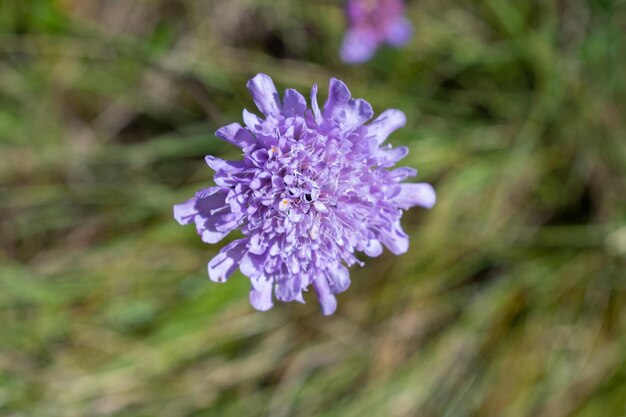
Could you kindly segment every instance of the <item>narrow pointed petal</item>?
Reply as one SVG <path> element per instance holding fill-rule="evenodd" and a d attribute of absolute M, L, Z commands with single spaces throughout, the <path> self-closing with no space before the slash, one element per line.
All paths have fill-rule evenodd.
<path fill-rule="evenodd" d="M 387 230 L 382 230 L 380 233 L 380 241 L 395 255 L 400 255 L 407 252 L 409 245 L 409 239 L 405 232 L 402 229 L 398 220 Z"/>
<path fill-rule="evenodd" d="M 332 78 L 329 87 L 329 96 L 324 107 L 323 118 L 332 120 L 337 124 L 345 131 L 361 126 L 373 116 L 373 111 L 371 105 L 367 102 L 361 99 L 351 99 L 351 95 L 346 85 L 342 81 Z"/>
<path fill-rule="evenodd" d="M 311 106 L 315 121 L 318 125 L 322 123 L 322 115 L 317 99 L 318 88 L 316 84 L 314 84 L 311 90 Z"/>
<path fill-rule="evenodd" d="M 404 146 L 399 147 L 390 149 L 380 149 L 376 156 L 379 166 L 384 167 L 390 167 L 400 160 L 407 156 L 409 152 L 408 148 Z"/>
<path fill-rule="evenodd" d="M 265 311 L 269 310 L 273 307 L 272 296 L 272 290 L 273 284 L 269 281 L 263 281 L 267 283 L 260 288 L 251 288 L 249 297 L 251 306 L 260 311 Z"/>
<path fill-rule="evenodd" d="M 266 116 L 279 116 L 281 113 L 281 107 L 280 98 L 272 80 L 267 74 L 258 74 L 248 82 L 247 86 L 252 95 L 254 101 L 260 111 Z"/>
<path fill-rule="evenodd" d="M 208 263 L 208 273 L 211 280 L 215 282 L 224 282 L 236 271 L 239 261 L 245 252 L 245 247 L 246 239 L 239 239 L 226 246 Z"/>
<path fill-rule="evenodd" d="M 217 243 L 238 225 L 238 221 L 231 222 L 225 201 L 226 194 L 218 187 L 212 187 L 198 192 L 195 197 L 182 204 L 174 205 L 174 216 L 180 224 L 188 224 L 195 223 L 197 232 L 205 243 Z"/>
<path fill-rule="evenodd" d="M 215 171 L 237 171 L 245 168 L 245 164 L 241 161 L 231 161 L 223 160 L 219 158 L 209 155 L 205 156 L 205 161 L 209 167 Z"/>
<path fill-rule="evenodd" d="M 400 208 L 404 209 L 408 209 L 414 206 L 419 206 L 430 209 L 436 204 L 436 194 L 434 189 L 431 184 L 425 183 L 415 183 L 413 184 L 400 184 L 400 192 L 391 199 L 391 202 Z"/>
<path fill-rule="evenodd" d="M 275 295 L 278 300 L 285 302 L 289 302 L 300 299 L 302 291 L 301 284 L 301 280 L 299 275 L 295 275 L 287 279 L 285 279 L 277 282 L 275 288 Z"/>
<path fill-rule="evenodd" d="M 242 258 L 240 264 L 240 271 L 245 275 L 250 278 L 257 278 L 263 275 L 263 267 L 265 263 L 267 256 L 263 254 L 261 255 L 257 255 L 253 253 L 248 251 Z"/>
<path fill-rule="evenodd" d="M 413 177 L 417 175 L 417 170 L 413 168 L 407 167 L 402 167 L 389 171 L 390 177 L 393 181 L 400 182 L 406 179 L 406 178 Z"/>
<path fill-rule="evenodd" d="M 323 114 L 325 118 L 330 117 L 333 113 L 336 107 L 342 107 L 347 104 L 351 97 L 351 93 L 344 82 L 335 78 L 331 78 L 329 85 L 329 94 L 327 99 L 324 105 L 324 110 Z"/>
<path fill-rule="evenodd" d="M 221 231 L 217 230 L 216 220 L 213 218 L 217 218 L 219 216 L 213 216 L 210 218 L 203 218 L 199 216 L 196 216 L 196 225 L 199 236 L 200 235 L 203 242 L 211 244 L 217 243 L 229 234 L 234 228 L 234 227 L 226 231 Z"/>
<path fill-rule="evenodd" d="M 337 301 L 335 296 L 331 292 L 326 278 L 322 275 L 313 280 L 313 284 L 317 294 L 320 305 L 322 309 L 323 314 L 327 316 L 332 314 L 336 311 L 337 305 Z"/>
<path fill-rule="evenodd" d="M 245 148 L 255 143 L 255 138 L 245 129 L 238 123 L 233 123 L 226 126 L 222 127 L 215 132 L 215 135 L 219 138 L 223 140 L 241 148 Z"/>
<path fill-rule="evenodd" d="M 352 96 L 348 87 L 344 82 L 335 78 L 331 78 L 328 87 L 328 97 L 324 105 L 324 110 L 322 113 L 323 119 L 332 119 L 334 115 L 336 119 L 340 119 L 341 117 L 340 111 L 348 102 Z"/>
<path fill-rule="evenodd" d="M 371 257 L 376 257 L 381 255 L 383 251 L 382 245 L 381 245 L 380 241 L 379 241 L 375 239 L 370 239 L 372 240 L 369 240 L 364 250 L 365 254 Z"/>
<path fill-rule="evenodd" d="M 305 98 L 300 93 L 293 89 L 287 89 L 284 95 L 282 112 L 284 116 L 289 117 L 299 116 L 303 117 L 307 107 Z"/>
<path fill-rule="evenodd" d="M 261 129 L 263 121 L 262 119 L 261 119 L 256 115 L 250 112 L 246 109 L 245 110 L 244 108 L 242 117 L 243 115 L 244 124 L 252 131 L 254 131 L 258 129 Z"/>
<path fill-rule="evenodd" d="M 327 275 L 331 284 L 331 289 L 332 293 L 337 294 L 342 292 L 346 290 L 350 285 L 350 275 L 348 270 L 344 265 L 339 264 L 334 267 L 327 270 Z"/>
<path fill-rule="evenodd" d="M 192 198 L 181 204 L 174 205 L 173 209 L 173 213 L 174 217 L 181 225 L 185 225 L 193 223 L 198 210 L 195 209 L 196 199 Z"/>
<path fill-rule="evenodd" d="M 406 122 L 406 118 L 403 112 L 393 109 L 389 109 L 380 114 L 374 121 L 367 126 L 368 136 L 374 137 L 378 145 L 381 145 L 388 137 L 392 133 L 396 130 L 405 126 Z"/>

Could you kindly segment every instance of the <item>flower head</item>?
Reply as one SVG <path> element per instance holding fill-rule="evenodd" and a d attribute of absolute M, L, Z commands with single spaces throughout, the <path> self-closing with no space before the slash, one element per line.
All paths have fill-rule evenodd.
<path fill-rule="evenodd" d="M 411 167 L 389 169 L 409 152 L 406 147 L 393 148 L 383 144 L 388 135 L 405 124 L 405 115 L 397 110 L 387 110 L 369 124 L 364 124 L 374 116 L 371 106 L 363 99 L 353 99 L 345 84 L 335 78 L 330 81 L 329 96 L 322 111 L 317 104 L 317 87 L 313 86 L 309 111 L 304 96 L 292 89 L 287 89 L 281 100 L 270 77 L 260 73 L 248 82 L 248 87 L 263 118 L 243 110 L 244 127 L 235 122 L 216 131 L 218 137 L 243 149 L 243 161 L 228 161 L 207 155 L 206 162 L 215 172 L 214 179 L 216 186 L 201 190 L 190 200 L 174 207 L 174 217 L 182 224 L 195 224 L 199 235 L 205 243 L 216 243 L 239 227 L 245 236 L 226 245 L 208 264 L 208 274 L 213 281 L 224 282 L 238 269 L 251 280 L 250 302 L 257 310 L 268 310 L 274 305 L 272 300 L 305 302 L 301 293 L 312 285 L 317 293 L 324 315 L 332 314 L 336 308 L 336 295 L 347 289 L 350 283 L 348 267 L 361 261 L 355 257 L 355 252 L 363 252 L 369 256 L 380 256 L 384 245 L 395 255 L 408 250 L 408 237 L 400 226 L 401 211 L 417 205 L 429 208 L 435 204 L 435 192 L 428 183 L 401 184 L 403 180 L 417 174 Z"/>
<path fill-rule="evenodd" d="M 340 53 L 342 60 L 348 63 L 359 63 L 369 60 L 381 43 L 387 43 L 394 46 L 400 46 L 408 41 L 412 33 L 412 24 L 403 16 L 404 5 L 402 0 L 347 0 L 346 13 L 349 27 L 344 38 Z"/>

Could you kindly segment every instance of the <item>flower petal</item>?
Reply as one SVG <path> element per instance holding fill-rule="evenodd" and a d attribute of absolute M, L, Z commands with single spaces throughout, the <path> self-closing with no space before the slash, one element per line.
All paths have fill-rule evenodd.
<path fill-rule="evenodd" d="M 301 299 L 302 288 L 301 283 L 301 274 L 297 274 L 276 282 L 275 291 L 275 296 L 279 301 L 288 302 Z"/>
<path fill-rule="evenodd" d="M 318 297 L 319 302 L 322 309 L 323 314 L 327 316 L 332 314 L 336 311 L 337 305 L 337 301 L 335 296 L 331 293 L 330 288 L 327 281 L 325 276 L 321 275 L 313 279 L 313 284 Z"/>
<path fill-rule="evenodd" d="M 257 255 L 249 251 L 241 258 L 239 267 L 241 272 L 245 275 L 250 278 L 257 278 L 263 275 L 263 268 L 265 264 L 267 257 L 265 254 Z"/>
<path fill-rule="evenodd" d="M 390 149 L 379 149 L 376 155 L 376 158 L 379 166 L 384 167 L 390 167 L 400 160 L 407 156 L 409 152 L 408 148 L 404 146 L 399 147 Z"/>
<path fill-rule="evenodd" d="M 225 201 L 226 195 L 219 187 L 212 187 L 212 188 L 197 194 L 195 207 L 197 211 L 195 221 L 197 232 L 205 243 L 216 243 L 220 241 L 239 225 L 240 217 L 234 219 L 228 208 Z"/>
<path fill-rule="evenodd" d="M 246 167 L 243 161 L 229 161 L 218 158 L 211 155 L 205 156 L 205 161 L 209 167 L 215 171 L 227 171 L 229 172 L 234 171 L 238 171 Z"/>
<path fill-rule="evenodd" d="M 263 120 L 258 117 L 258 116 L 250 112 L 246 109 L 244 109 L 243 112 L 242 117 L 244 121 L 244 123 L 250 130 L 254 131 L 259 130 L 262 128 Z"/>
<path fill-rule="evenodd" d="M 174 216 L 179 223 L 184 225 L 194 223 L 196 224 L 197 233 L 201 236 L 202 240 L 207 243 L 217 243 L 227 235 L 231 231 L 239 225 L 239 221 L 241 217 L 233 218 L 225 202 L 226 195 L 220 187 L 213 187 L 200 190 L 195 197 L 182 204 L 174 206 Z"/>
<path fill-rule="evenodd" d="M 431 209 L 436 204 L 436 194 L 434 189 L 431 184 L 425 183 L 414 183 L 412 184 L 400 184 L 400 189 L 399 193 L 391 198 L 391 202 L 402 209 L 408 209 L 414 206 L 419 206 Z"/>
<path fill-rule="evenodd" d="M 318 90 L 317 84 L 314 84 L 311 90 L 311 106 L 315 121 L 318 125 L 322 123 L 322 116 L 319 105 L 317 100 L 317 96 Z"/>
<path fill-rule="evenodd" d="M 351 99 L 351 95 L 346 85 L 342 81 L 332 78 L 329 87 L 329 96 L 325 104 L 323 113 L 324 119 L 330 119 L 339 125 L 344 131 L 353 129 L 362 125 L 370 119 L 373 115 L 373 111 L 371 105 L 363 99 Z"/>
<path fill-rule="evenodd" d="M 215 282 L 224 282 L 236 271 L 239 261 L 245 252 L 245 247 L 246 239 L 240 239 L 230 243 L 221 250 L 208 264 L 208 273 L 211 280 Z"/>
<path fill-rule="evenodd" d="M 409 239 L 408 237 L 401 227 L 399 220 L 395 221 L 389 230 L 381 230 L 379 234 L 379 239 L 392 253 L 396 255 L 400 255 L 407 252 L 409 245 Z"/>
<path fill-rule="evenodd" d="M 396 182 L 400 182 L 407 178 L 416 176 L 417 174 L 417 170 L 413 168 L 407 167 L 402 167 L 389 171 L 389 178 Z"/>
<path fill-rule="evenodd" d="M 331 115 L 336 107 L 341 107 L 345 105 L 351 98 L 351 94 L 349 90 L 344 82 L 335 78 L 331 78 L 329 85 L 329 94 L 327 99 L 324 105 L 324 116 L 327 117 Z"/>
<path fill-rule="evenodd" d="M 246 148 L 254 144 L 255 140 L 254 136 L 240 125 L 239 123 L 232 123 L 217 130 L 215 134 L 218 138 L 237 146 L 241 148 Z"/>
<path fill-rule="evenodd" d="M 281 107 L 280 98 L 272 80 L 268 75 L 260 73 L 255 76 L 255 77 L 248 81 L 247 86 L 252 96 L 255 103 L 260 111 L 266 116 L 277 116 L 281 114 Z"/>
<path fill-rule="evenodd" d="M 391 133 L 400 128 L 406 124 L 406 118 L 403 112 L 395 109 L 389 109 L 380 114 L 374 121 L 367 126 L 367 136 L 374 137 L 378 145 L 381 145 L 388 137 Z"/>
<path fill-rule="evenodd" d="M 218 224 L 220 216 L 211 216 L 208 218 L 203 218 L 199 216 L 195 216 L 196 224 L 198 234 L 200 235 L 203 242 L 211 244 L 217 243 L 229 234 L 233 229 L 237 227 L 238 223 L 235 222 L 232 227 L 227 230 L 223 231 L 218 230 Z"/>
<path fill-rule="evenodd" d="M 195 206 L 196 202 L 196 198 L 194 197 L 181 204 L 174 205 L 173 210 L 173 215 L 176 220 L 182 225 L 187 225 L 193 223 L 195 217 L 197 213 Z"/>
<path fill-rule="evenodd" d="M 273 307 L 272 296 L 272 282 L 268 280 L 262 280 L 265 284 L 259 288 L 251 288 L 249 296 L 249 299 L 251 306 L 260 311 L 267 311 Z"/>
<path fill-rule="evenodd" d="M 379 241 L 375 239 L 370 239 L 364 249 L 365 254 L 371 257 L 376 257 L 381 255 L 383 251 L 382 245 L 381 245 L 380 241 Z"/>
<path fill-rule="evenodd" d="M 306 110 L 307 106 L 304 96 L 297 91 L 293 89 L 287 89 L 284 94 L 282 110 L 283 115 L 287 117 L 303 116 Z"/>
<path fill-rule="evenodd" d="M 329 281 L 331 285 L 331 289 L 332 293 L 337 294 L 342 292 L 346 290 L 350 285 L 350 275 L 348 269 L 340 264 L 332 268 L 327 269 L 326 271 Z"/>

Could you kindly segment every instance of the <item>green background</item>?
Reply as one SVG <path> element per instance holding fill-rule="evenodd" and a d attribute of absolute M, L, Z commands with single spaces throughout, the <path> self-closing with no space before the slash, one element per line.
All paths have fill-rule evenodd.
<path fill-rule="evenodd" d="M 409 0 L 407 13 L 416 28 L 412 41 L 403 49 L 384 48 L 365 66 L 346 66 L 337 59 L 345 24 L 340 1 L 234 0 L 0 0 L 0 415 L 13 417 L 152 416 L 166 417 L 237 416 L 437 417 L 478 416 L 517 417 L 624 417 L 626 406 L 626 2 L 606 0 Z M 406 213 L 402 221 L 411 238 L 410 252 L 402 256 L 383 255 L 351 270 L 353 286 L 340 297 L 336 315 L 324 318 L 312 293 L 305 304 L 281 304 L 264 314 L 248 306 L 248 281 L 238 273 L 224 286 L 209 282 L 205 265 L 221 245 L 203 245 L 192 227 L 181 227 L 173 220 L 170 208 L 210 182 L 212 172 L 202 161 L 205 154 L 237 159 L 238 150 L 212 136 L 218 126 L 240 120 L 242 108 L 254 109 L 244 83 L 257 72 L 269 73 L 281 90 L 290 86 L 306 94 L 313 83 L 320 85 L 324 101 L 329 77 L 344 79 L 355 96 L 370 100 L 377 114 L 392 106 L 407 113 L 408 126 L 392 135 L 390 143 L 411 147 L 404 164 L 419 168 L 418 180 L 434 183 L 439 201 L 433 210 L 414 209 Z"/>

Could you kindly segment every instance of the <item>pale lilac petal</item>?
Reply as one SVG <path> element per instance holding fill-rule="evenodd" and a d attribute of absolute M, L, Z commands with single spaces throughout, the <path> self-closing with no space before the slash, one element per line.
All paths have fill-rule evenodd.
<path fill-rule="evenodd" d="M 217 243 L 227 235 L 231 231 L 238 226 L 238 219 L 230 219 L 225 200 L 225 193 L 218 187 L 212 187 L 198 192 L 195 197 L 182 204 L 174 206 L 174 216 L 180 224 L 188 224 L 195 223 L 197 232 L 205 243 Z"/>
<path fill-rule="evenodd" d="M 265 74 L 258 74 L 248 82 L 247 86 L 252 95 L 254 101 L 260 111 L 266 116 L 280 116 L 282 107 L 278 93 L 274 84 L 271 78 Z"/>
<path fill-rule="evenodd" d="M 241 221 L 245 214 L 241 212 L 230 212 L 225 211 L 223 212 L 219 212 L 214 216 L 219 216 L 219 221 L 215 222 L 215 230 L 221 233 L 228 233 L 233 230 L 239 226 Z M 209 243 L 215 243 L 213 242 L 206 242 Z M 232 205 L 230 207 L 232 210 Z"/>
<path fill-rule="evenodd" d="M 215 282 L 224 282 L 236 271 L 239 261 L 245 252 L 245 245 L 246 239 L 239 239 L 224 247 L 208 264 L 208 273 L 211 280 Z"/>
<path fill-rule="evenodd" d="M 407 156 L 409 151 L 407 147 L 402 146 L 397 148 L 387 149 L 380 149 L 376 155 L 379 166 L 384 167 L 390 167 L 400 160 Z"/>
<path fill-rule="evenodd" d="M 413 168 L 407 167 L 402 167 L 389 171 L 389 178 L 394 181 L 399 182 L 405 180 L 406 178 L 413 177 L 417 175 L 417 170 Z"/>
<path fill-rule="evenodd" d="M 319 105 L 317 100 L 317 96 L 318 88 L 316 84 L 314 84 L 311 90 L 311 102 L 312 110 L 314 115 L 315 121 L 318 125 L 322 123 L 322 116 Z"/>
<path fill-rule="evenodd" d="M 181 225 L 185 225 L 193 223 L 198 210 L 195 209 L 196 199 L 192 198 L 181 204 L 174 205 L 173 209 L 173 213 L 174 217 Z"/>
<path fill-rule="evenodd" d="M 331 284 L 331 289 L 332 293 L 337 294 L 342 292 L 346 290 L 350 285 L 350 275 L 348 269 L 340 264 L 327 270 L 327 275 Z"/>
<path fill-rule="evenodd" d="M 313 282 L 323 314 L 327 316 L 332 314 L 336 311 L 337 305 L 337 301 L 335 296 L 331 293 L 330 288 L 326 279 L 324 276 L 321 276 L 316 278 Z"/>
<path fill-rule="evenodd" d="M 215 135 L 219 138 L 223 140 L 241 148 L 246 148 L 255 143 L 255 138 L 245 129 L 238 123 L 233 123 L 226 126 L 222 127 L 215 132 Z"/>
<path fill-rule="evenodd" d="M 301 280 L 299 275 L 294 275 L 288 279 L 284 279 L 276 282 L 275 291 L 275 295 L 277 300 L 284 302 L 289 302 L 298 300 L 303 298 L 301 296 L 302 291 Z"/>
<path fill-rule="evenodd" d="M 399 220 L 392 225 L 390 229 L 380 231 L 380 240 L 392 253 L 396 255 L 400 255 L 407 252 L 409 245 L 409 239 L 408 237 L 401 227 Z"/>
<path fill-rule="evenodd" d="M 371 257 L 376 257 L 381 255 L 383 251 L 383 248 L 379 240 L 374 239 L 370 239 L 372 240 L 369 240 L 364 250 L 365 254 Z"/>
<path fill-rule="evenodd" d="M 250 112 L 246 109 L 244 109 L 243 112 L 243 117 L 244 123 L 247 127 L 253 131 L 257 130 L 262 128 L 263 120 L 258 117 L 258 116 Z"/>
<path fill-rule="evenodd" d="M 302 304 L 306 304 L 306 302 L 303 297 L 303 295 L 304 294 L 300 293 L 295 297 L 294 301 L 296 301 Z"/>
<path fill-rule="evenodd" d="M 265 163 L 269 158 L 269 153 L 267 149 L 259 149 L 253 152 L 252 152 L 245 156 L 252 162 L 253 166 L 254 165 L 258 168 L 263 168 L 265 164 Z"/>
<path fill-rule="evenodd" d="M 273 307 L 272 296 L 272 283 L 268 281 L 262 281 L 266 283 L 260 288 L 251 288 L 249 297 L 251 306 L 260 311 L 265 311 L 269 310 Z"/>
<path fill-rule="evenodd" d="M 372 107 L 367 101 L 360 99 L 351 100 L 343 111 L 343 118 L 342 125 L 347 129 L 352 129 L 360 126 L 370 120 L 374 113 Z"/>
<path fill-rule="evenodd" d="M 200 191 L 195 195 L 196 203 L 195 207 L 198 214 L 203 217 L 207 217 L 213 214 L 213 212 L 226 206 L 225 200 L 227 193 L 219 187 L 211 187 Z"/>
<path fill-rule="evenodd" d="M 407 19 L 403 17 L 399 17 L 391 23 L 387 30 L 387 41 L 390 45 L 395 46 L 401 46 L 408 42 L 411 37 L 413 32 L 413 28 L 411 22 Z"/>
<path fill-rule="evenodd" d="M 231 161 L 223 160 L 219 158 L 209 155 L 205 156 L 205 161 L 209 167 L 215 171 L 229 171 L 240 170 L 245 168 L 245 164 L 241 161 Z"/>
<path fill-rule="evenodd" d="M 248 244 L 248 249 L 250 253 L 257 255 L 261 255 L 265 253 L 269 244 L 263 240 L 259 234 L 252 235 Z"/>
<path fill-rule="evenodd" d="M 285 117 L 305 116 L 304 115 L 307 107 L 305 98 L 300 93 L 293 89 L 287 89 L 284 95 L 282 112 Z"/>
<path fill-rule="evenodd" d="M 404 209 L 408 209 L 414 206 L 419 206 L 431 209 L 436 204 L 436 194 L 434 189 L 431 184 L 425 183 L 414 183 L 412 184 L 399 184 L 400 190 L 398 194 L 391 198 L 391 202 L 400 208 Z"/>
<path fill-rule="evenodd" d="M 267 256 L 263 254 L 259 255 L 255 254 L 251 252 L 247 252 L 242 258 L 240 262 L 240 270 L 242 273 L 250 278 L 257 278 L 263 274 L 263 267 L 265 263 Z"/>
<path fill-rule="evenodd" d="M 331 79 L 329 90 L 329 96 L 325 104 L 323 115 L 325 119 L 329 119 L 335 122 L 344 130 L 349 130 L 360 126 L 369 120 L 373 115 L 373 111 L 371 105 L 367 102 L 361 99 L 351 99 L 351 95 L 346 85 L 342 81 L 335 79 Z"/>
<path fill-rule="evenodd" d="M 233 230 L 237 227 L 237 223 L 233 224 L 232 227 L 227 230 L 222 231 L 218 230 L 218 223 L 220 220 L 220 215 L 216 216 L 211 216 L 207 218 L 204 218 L 200 216 L 195 216 L 195 221 L 197 229 L 198 234 L 200 235 L 203 242 L 211 244 L 217 243 L 225 237 Z"/>
<path fill-rule="evenodd" d="M 403 112 L 393 109 L 389 109 L 380 114 L 374 121 L 367 126 L 368 136 L 374 137 L 378 145 L 381 145 L 388 137 L 391 133 L 400 128 L 405 126 L 406 122 L 406 118 Z"/>
<path fill-rule="evenodd" d="M 331 116 L 336 106 L 344 106 L 351 99 L 351 94 L 349 90 L 344 82 L 335 78 L 331 78 L 329 85 L 329 90 L 328 97 L 324 105 L 324 110 L 323 115 L 327 118 Z"/>

